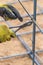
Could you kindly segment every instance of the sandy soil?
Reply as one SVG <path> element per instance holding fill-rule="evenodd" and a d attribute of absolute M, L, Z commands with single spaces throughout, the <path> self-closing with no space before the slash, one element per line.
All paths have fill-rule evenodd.
<path fill-rule="evenodd" d="M 7 41 L 0 44 L 0 57 L 7 56 L 12 54 L 17 54 L 18 53 L 26 52 L 26 49 L 22 45 L 20 42 L 17 38 L 15 38 L 14 39 L 13 38 L 10 41 Z M 4 61 L 0 61 L 0 65 L 32 65 L 32 61 L 29 56 L 27 55 L 23 57 L 19 57 L 19 58 L 18 57 L 12 58 L 11 59 L 5 60 Z M 40 50 L 43 49 L 43 34 L 39 33 L 36 34 L 36 50 Z M 26 3 L 24 2 L 23 3 L 25 7 L 30 12 L 31 15 L 33 13 L 33 2 L 32 1 L 30 1 Z M 29 42 L 27 43 L 30 47 L 32 49 L 32 43 L 31 41 L 30 38 L 32 39 L 32 35 L 24 35 L 22 37 L 26 42 Z M 37 22 L 43 30 L 43 15 L 39 15 L 37 16 Z M 19 3 L 16 4 L 13 4 L 14 7 L 16 7 L 19 11 L 21 14 L 26 14 L 26 12 L 23 9 Z M 20 33 L 28 31 L 27 32 L 32 30 L 32 26 L 24 28 L 18 31 Z M 14 21 L 13 19 L 12 21 L 9 21 L 14 26 L 14 25 L 22 24 L 21 22 L 18 21 L 18 19 Z M 43 60 L 43 53 L 40 53 L 40 54 L 38 53 L 39 57 L 41 57 L 41 62 Z M 40 0 L 38 0 L 39 5 L 42 7 L 43 4 L 43 1 Z M 26 22 L 27 20 L 30 20 L 30 18 L 28 17 L 27 18 L 24 18 L 24 20 L 23 23 Z M 0 1 L 5 3 L 5 2 L 8 2 L 8 0 Z M 3 22 L 0 22 L 0 24 L 7 24 Z M 37 8 L 37 12 L 39 12 L 39 9 Z M 10 1 L 12 2 L 12 0 L 9 0 L 9 3 Z M 43 65 L 43 62 L 42 65 Z M 6 1 L 4 2 L 4 1 Z M 15 22 L 16 22 L 16 23 Z"/>

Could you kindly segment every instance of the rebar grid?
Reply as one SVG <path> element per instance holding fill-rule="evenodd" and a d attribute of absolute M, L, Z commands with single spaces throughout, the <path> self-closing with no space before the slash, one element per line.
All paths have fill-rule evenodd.
<path fill-rule="evenodd" d="M 33 58 L 34 57 L 33 54 L 32 50 L 30 49 L 30 47 L 26 44 L 26 42 L 21 38 L 21 35 L 24 35 L 24 34 L 33 34 L 34 29 L 33 29 L 33 31 L 30 32 L 26 32 L 21 34 L 19 33 L 16 33 L 16 35 L 17 37 L 21 42 L 23 46 L 26 48 L 27 52 L 25 52 L 21 54 L 16 54 L 15 55 L 14 54 L 10 56 L 5 56 L 5 57 L 3 57 L 2 58 L 0 57 L 0 60 L 2 60 L 3 59 L 4 60 L 4 59 L 12 58 L 12 57 L 16 57 L 16 56 L 24 56 L 24 55 L 27 55 L 27 54 L 30 55 L 31 58 L 32 58 L 33 61 L 34 61 L 33 64 L 34 65 L 34 62 L 36 63 L 36 65 L 41 65 L 40 62 L 41 59 L 38 57 L 38 55 L 36 54 L 37 52 L 41 52 L 42 54 L 43 50 L 40 51 L 40 50 L 39 51 L 35 51 L 35 59 Z M 6 22 L 6 23 L 9 27 L 14 28 L 15 26 L 14 27 L 12 27 L 12 25 L 10 23 L 8 23 L 8 21 L 7 22 L 5 21 L 4 22 Z M 37 31 L 39 34 L 40 30 L 41 30 L 41 33 L 43 33 L 42 31 L 43 31 L 43 30 L 41 30 L 41 28 L 38 26 L 39 29 L 40 29 L 34 32 L 35 34 Z M 36 25 L 37 26 L 36 22 L 35 23 L 33 17 L 32 17 L 33 20 L 32 21 L 33 21 L 34 25 Z M 34 15 L 36 17 L 36 14 L 34 13 Z M 33 16 L 32 14 L 30 17 Z M 13 32 L 16 32 L 13 30 Z M 32 40 L 32 41 L 35 41 L 35 40 Z M 35 9 L 34 11 L 36 11 Z M 40 15 L 40 13 L 38 13 Z M 26 16 L 28 16 L 27 14 Z M 18 27 L 16 26 L 16 28 Z M 35 4 L 35 3 L 34 3 Z M 42 12 L 41 12 L 42 13 Z M 25 17 L 25 16 L 24 16 Z M 19 26 L 20 27 L 20 26 Z M 33 27 L 34 28 L 34 27 Z M 35 35 L 34 36 L 35 36 Z"/>

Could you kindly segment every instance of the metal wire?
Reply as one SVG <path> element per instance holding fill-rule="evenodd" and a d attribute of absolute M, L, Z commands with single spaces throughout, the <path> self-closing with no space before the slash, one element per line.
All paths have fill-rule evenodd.
<path fill-rule="evenodd" d="M 33 64 L 31 65 L 34 65 L 35 53 L 35 44 L 36 32 L 36 26 L 34 22 L 33 25 L 33 29 L 32 40 L 32 45 L 33 57 Z M 34 2 L 34 13 L 33 11 L 34 16 L 33 17 L 36 22 L 36 12 L 37 4 L 37 0 L 32 1 Z"/>
<path fill-rule="evenodd" d="M 25 53 L 17 54 L 13 54 L 9 56 L 0 57 L 0 61 L 6 60 L 11 58 L 20 56 L 24 56 L 31 53 L 32 52 L 23 52 Z"/>
<path fill-rule="evenodd" d="M 15 28 L 21 28 L 19 29 L 32 25 L 32 21 L 28 21 L 23 24 L 15 26 L 9 27 L 10 29 Z"/>
<path fill-rule="evenodd" d="M 0 57 L 0 59 L 6 59 L 16 56 L 21 56 L 27 54 L 29 54 L 29 52 L 25 52 L 27 53 L 18 54 L 10 56 Z M 38 25 L 36 24 L 34 18 L 33 20 L 33 16 L 32 19 L 30 13 L 29 16 L 32 20 L 34 24 L 35 22 L 35 24 L 40 30 L 40 32 L 42 32 Z M 41 65 L 37 62 L 36 58 L 34 61 L 35 61 L 37 65 Z M 31 58 L 33 58 L 33 55 L 30 54 Z M 18 30 L 20 28 L 19 26 Z M 21 27 L 22 28 L 25 26 Z M 24 43 L 23 41 L 21 42 Z M 29 49 L 28 47 L 26 48 Z M 13 26 L 12 28 L 14 28 Z M 27 24 L 27 26 L 28 26 L 28 25 Z M 24 44 L 24 45 L 25 45 L 26 44 Z M 31 50 L 29 50 L 29 51 L 30 51 Z M 37 55 L 36 54 L 36 56 L 37 56 Z M 40 59 L 40 58 L 39 57 L 39 59 Z"/>
<path fill-rule="evenodd" d="M 20 41 L 24 47 L 27 51 L 31 51 L 32 52 L 29 46 L 30 45 L 26 45 L 28 44 L 23 40 L 21 36 L 17 36 Z M 34 60 L 34 63 L 35 61 L 36 65 L 40 65 L 40 64 L 36 57 L 38 56 L 36 56 Z M 30 56 L 32 59 L 33 61 L 33 54 L 30 54 Z M 36 53 L 35 55 L 37 55 Z M 40 59 L 39 58 L 39 60 L 40 60 Z"/>
<path fill-rule="evenodd" d="M 35 22 L 35 24 L 40 31 L 42 34 L 43 32 L 38 24 L 36 24 L 36 21 L 34 19 L 25 8 L 21 2 L 22 1 L 18 0 L 21 5 L 25 11 L 31 19 L 34 24 Z"/>
<path fill-rule="evenodd" d="M 21 39 L 21 37 L 19 36 L 17 36 L 20 40 L 22 40 L 22 43 L 26 43 Z M 38 65 L 40 65 L 36 59 L 35 58 L 35 63 Z M 27 44 L 26 46 L 28 51 L 30 52 L 29 47 L 27 47 Z M 31 58 L 33 58 L 33 55 L 30 54 Z M 7 21 L 7 23 L 8 23 L 8 22 Z M 9 25 L 10 25 L 10 24 L 9 23 Z M 13 29 L 13 31 L 14 31 L 14 30 Z M 19 37 L 20 37 L 20 38 L 19 38 Z M 24 44 L 24 45 L 25 45 L 25 44 Z"/>

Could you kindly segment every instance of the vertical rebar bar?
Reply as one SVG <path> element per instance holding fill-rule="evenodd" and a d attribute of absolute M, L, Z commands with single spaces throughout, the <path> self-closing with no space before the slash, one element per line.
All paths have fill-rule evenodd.
<path fill-rule="evenodd" d="M 33 24 L 33 39 L 32 37 L 33 41 L 32 39 L 32 45 L 33 57 L 33 65 L 34 65 L 35 53 L 35 43 L 36 31 L 35 33 L 36 29 L 36 26 L 34 22 Z M 33 11 L 34 16 L 33 17 L 36 22 L 36 12 L 37 0 L 33 0 L 34 4 L 34 13 Z"/>

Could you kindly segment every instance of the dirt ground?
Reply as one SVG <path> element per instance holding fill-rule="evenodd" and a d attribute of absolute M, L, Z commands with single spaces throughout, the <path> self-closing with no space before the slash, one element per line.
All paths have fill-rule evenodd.
<path fill-rule="evenodd" d="M 13 38 L 9 41 L 5 41 L 7 42 L 0 43 L 0 57 L 7 56 L 12 55 L 10 54 L 15 54 L 19 53 L 26 52 L 26 50 L 17 38 Z M 2 61 L 0 61 L 0 65 L 32 65 L 32 61 L 28 55 L 27 55 L 23 57 L 16 57 Z M 43 34 L 39 33 L 37 33 L 36 36 L 36 50 L 41 50 L 42 49 L 43 51 Z M 23 4 L 30 14 L 34 13 L 33 12 L 33 2 L 31 1 L 27 2 L 23 2 Z M 32 35 L 23 35 L 22 37 L 27 43 L 30 47 L 32 50 L 32 43 L 30 39 L 32 39 Z M 13 26 L 21 24 L 27 21 L 27 20 L 31 20 L 30 19 L 28 16 L 26 19 L 26 17 L 22 20 L 25 20 L 21 23 L 18 19 L 16 20 L 9 21 Z M 43 30 L 43 15 L 37 15 L 37 22 L 40 26 Z M 20 14 L 25 15 L 23 14 L 27 14 L 26 13 L 23 9 L 19 3 L 15 4 L 12 5 L 17 8 L 18 11 L 19 9 Z M 17 33 L 28 32 L 32 30 L 32 25 L 28 27 L 26 27 L 18 31 Z M 42 0 L 38 0 L 37 4 L 38 3 L 43 9 L 43 0 L 41 1 Z M 43 53 L 38 53 L 38 56 L 42 58 L 41 59 L 42 65 L 43 65 L 43 61 L 42 63 L 43 57 Z M 0 0 L 2 2 L 0 3 L 12 2 L 12 0 L 6 0 L 2 1 Z M 7 24 L 4 22 L 0 22 L 0 24 Z M 39 12 L 39 8 L 37 6 L 37 12 Z M 14 3 L 14 0 L 13 1 Z M 16 23 L 15 24 L 15 22 L 16 22 Z"/>

